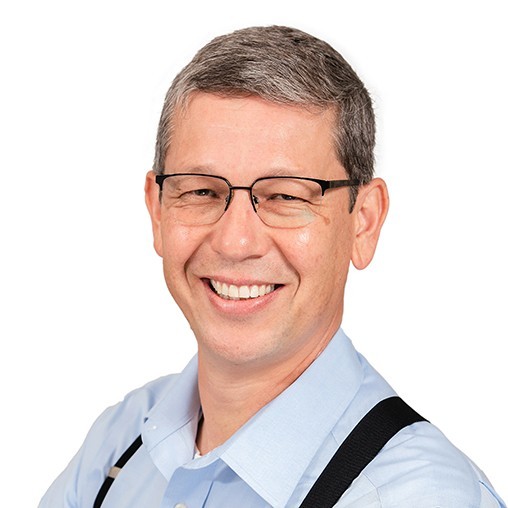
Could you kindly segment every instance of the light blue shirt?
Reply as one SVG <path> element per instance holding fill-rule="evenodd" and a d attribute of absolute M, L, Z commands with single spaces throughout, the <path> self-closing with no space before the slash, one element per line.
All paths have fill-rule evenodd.
<path fill-rule="evenodd" d="M 200 413 L 200 404 L 197 386 L 197 359 L 193 358 L 181 374 L 161 378 L 131 393 L 119 404 L 105 411 L 94 424 L 80 450 L 42 499 L 39 508 L 91 508 L 97 493 L 108 471 L 137 436 L 142 433 L 144 443 L 118 475 L 104 501 L 103 508 L 172 508 L 178 506 L 190 508 L 223 508 L 298 507 L 315 481 L 338 447 L 360 419 L 380 400 L 394 395 L 394 391 L 354 348 L 340 329 L 326 349 L 292 385 L 259 412 L 224 444 L 203 457 L 195 458 L 195 436 Z M 420 422 L 401 430 L 364 470 L 337 504 L 336 508 L 496 508 L 505 506 L 481 471 L 430 423 Z"/>

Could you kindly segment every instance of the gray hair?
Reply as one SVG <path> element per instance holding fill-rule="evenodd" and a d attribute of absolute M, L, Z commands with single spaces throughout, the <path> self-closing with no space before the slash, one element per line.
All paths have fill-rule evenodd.
<path fill-rule="evenodd" d="M 167 152 L 170 144 L 175 114 L 186 105 L 192 92 L 202 92 L 234 97 L 255 95 L 274 103 L 318 108 L 322 110 L 333 107 L 336 112 L 336 124 L 334 134 L 337 158 L 344 167 L 349 178 L 365 183 L 372 179 L 374 171 L 375 121 L 371 98 L 363 83 L 343 57 L 327 43 L 299 30 L 281 26 L 246 28 L 215 38 L 201 49 L 192 60 L 176 77 L 166 95 L 158 129 L 153 170 L 157 173 L 162 173 Z M 358 188 L 351 188 L 352 208 Z"/>

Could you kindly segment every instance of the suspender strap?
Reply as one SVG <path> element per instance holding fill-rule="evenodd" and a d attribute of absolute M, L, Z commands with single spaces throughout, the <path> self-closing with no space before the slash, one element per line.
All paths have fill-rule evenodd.
<path fill-rule="evenodd" d="M 417 413 L 402 400 L 398 397 L 391 397 L 380 402 L 366 414 L 344 441 L 316 481 L 299 508 L 332 508 L 355 479 L 391 438 L 401 429 L 413 423 L 426 420 Z"/>
<path fill-rule="evenodd" d="M 105 497 L 116 477 L 121 470 L 128 461 L 140 447 L 142 443 L 142 438 L 140 434 L 135 440 L 123 454 L 115 464 L 110 470 L 99 491 L 94 503 L 93 508 L 100 508 L 103 502 Z"/>

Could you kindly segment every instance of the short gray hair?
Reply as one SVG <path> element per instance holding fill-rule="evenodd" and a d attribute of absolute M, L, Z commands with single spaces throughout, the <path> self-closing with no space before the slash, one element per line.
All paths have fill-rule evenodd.
<path fill-rule="evenodd" d="M 234 97 L 255 95 L 272 102 L 282 104 L 316 107 L 320 109 L 335 108 L 337 121 L 334 134 L 337 158 L 344 167 L 349 178 L 365 183 L 372 179 L 374 171 L 375 121 L 371 98 L 362 81 L 342 56 L 327 43 L 299 30 L 281 26 L 245 28 L 216 38 L 203 47 L 175 78 L 166 95 L 158 129 L 153 170 L 157 173 L 162 173 L 167 152 L 170 144 L 175 113 L 186 105 L 191 94 L 195 92 L 202 92 Z M 352 188 L 352 207 L 357 193 L 357 188 Z"/>

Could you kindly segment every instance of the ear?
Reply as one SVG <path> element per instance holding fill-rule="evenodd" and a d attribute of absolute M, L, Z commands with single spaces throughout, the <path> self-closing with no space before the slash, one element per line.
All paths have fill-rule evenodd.
<path fill-rule="evenodd" d="M 360 188 L 353 212 L 354 216 L 355 237 L 352 252 L 352 261 L 354 266 L 358 269 L 364 269 L 371 261 L 374 255 L 381 229 L 387 214 L 389 205 L 389 200 L 387 188 L 385 183 L 381 178 L 376 178 Z"/>
<path fill-rule="evenodd" d="M 162 257 L 162 244 L 161 221 L 161 208 L 159 194 L 160 189 L 158 185 L 155 181 L 155 174 L 153 171 L 149 171 L 146 176 L 145 185 L 145 201 L 151 218 L 154 241 L 154 247 L 157 253 Z"/>

